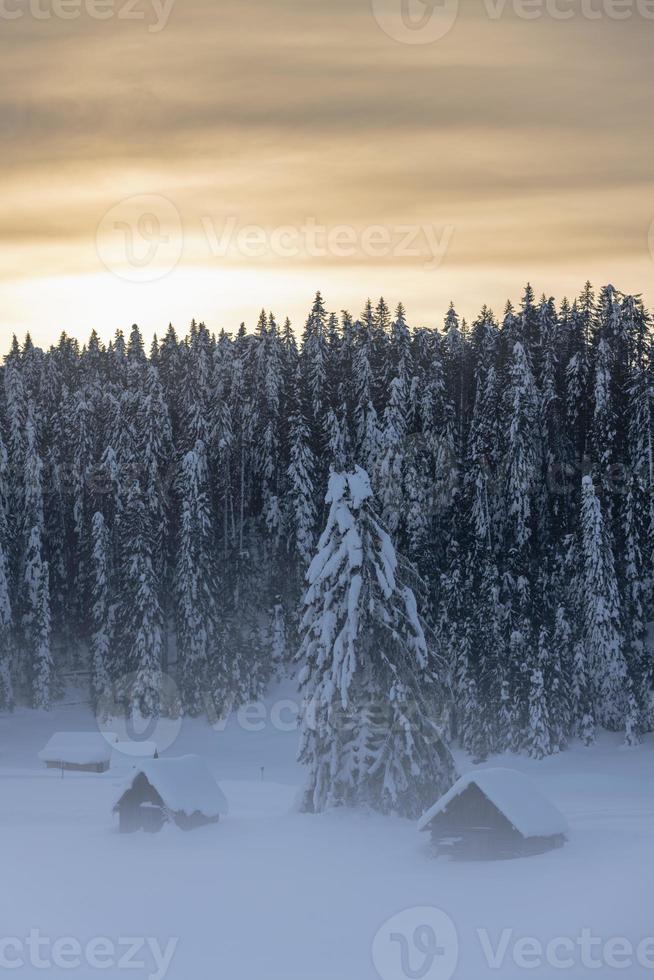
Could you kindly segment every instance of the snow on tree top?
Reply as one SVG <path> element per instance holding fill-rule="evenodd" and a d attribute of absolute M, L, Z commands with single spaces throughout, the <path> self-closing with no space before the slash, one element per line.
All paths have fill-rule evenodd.
<path fill-rule="evenodd" d="M 60 732 L 52 735 L 45 747 L 37 754 L 40 760 L 47 763 L 66 763 L 76 765 L 86 765 L 101 764 L 109 761 L 111 754 L 112 746 L 104 735 L 96 732 Z"/>
<path fill-rule="evenodd" d="M 369 475 L 360 467 L 356 465 L 353 473 L 332 473 L 329 480 L 328 491 L 325 499 L 327 504 L 338 503 L 348 492 L 353 509 L 358 509 L 363 501 L 372 496 Z"/>
<path fill-rule="evenodd" d="M 459 779 L 444 796 L 419 819 L 418 826 L 419 831 L 426 830 L 435 817 L 446 810 L 450 803 L 470 786 L 474 784 L 486 797 L 510 822 L 518 833 L 526 838 L 568 833 L 568 825 L 566 819 L 554 805 L 540 792 L 535 783 L 521 772 L 505 768 L 490 768 L 470 772 Z"/>
<path fill-rule="evenodd" d="M 227 814 L 229 809 L 227 799 L 211 773 L 205 761 L 197 755 L 186 755 L 181 757 L 161 759 L 150 759 L 138 765 L 122 788 L 114 807 L 116 809 L 125 795 L 142 773 L 161 798 L 165 806 L 175 813 L 181 813 L 191 817 L 195 812 L 209 818 Z"/>

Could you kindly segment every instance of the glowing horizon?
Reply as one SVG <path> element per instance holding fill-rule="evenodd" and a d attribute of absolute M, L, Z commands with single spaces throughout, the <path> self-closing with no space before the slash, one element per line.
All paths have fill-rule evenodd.
<path fill-rule="evenodd" d="M 253 325 L 262 306 L 300 329 L 317 289 L 330 309 L 358 314 L 368 296 L 405 304 L 411 325 L 439 326 L 451 299 L 462 317 L 472 321 L 485 303 L 500 317 L 507 299 L 517 303 L 527 280 L 538 294 L 573 299 L 589 278 L 597 289 L 609 282 L 652 303 L 653 133 L 645 125 L 651 100 L 651 21 L 636 3 L 628 19 L 614 17 L 608 0 L 596 0 L 591 20 L 589 2 L 569 4 L 575 16 L 561 20 L 550 3 L 532 20 L 516 4 L 460 3 L 444 35 L 428 43 L 398 37 L 393 0 L 278 3 L 194 0 L 167 6 L 140 0 L 141 19 L 123 19 L 119 5 L 102 21 L 83 2 L 77 19 L 36 18 L 27 4 L 14 1 L 22 16 L 3 20 L 0 110 L 8 134 L 3 159 L 6 203 L 0 215 L 0 303 L 5 349 L 13 331 L 47 347 L 64 331 L 84 342 L 94 328 L 104 340 L 137 321 L 147 337 L 172 323 L 183 334 L 194 317 L 215 331 Z M 323 229 L 327 244 L 316 248 L 306 233 L 307 224 Z M 232 232 L 226 249 L 220 237 L 231 221 Z"/>

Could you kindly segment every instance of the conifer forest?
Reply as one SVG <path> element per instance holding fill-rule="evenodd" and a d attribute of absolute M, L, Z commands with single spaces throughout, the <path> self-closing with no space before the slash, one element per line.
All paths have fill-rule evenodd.
<path fill-rule="evenodd" d="M 508 749 L 537 758 L 560 752 L 573 737 L 590 745 L 600 728 L 622 733 L 631 746 L 653 727 L 654 662 L 647 624 L 654 619 L 654 363 L 650 317 L 639 297 L 587 284 L 575 302 L 538 298 L 531 287 L 498 318 L 485 307 L 472 324 L 460 320 L 453 305 L 440 329 L 413 327 L 403 308 L 368 302 L 360 316 L 330 312 L 318 293 L 301 331 L 263 311 L 254 330 L 215 333 L 194 321 L 184 337 L 171 326 L 147 348 L 137 326 L 104 345 L 93 332 L 84 346 L 65 335 L 47 351 L 15 338 L 2 367 L 0 418 L 0 708 L 53 706 L 70 670 L 85 676 L 94 705 L 117 683 L 145 716 L 160 711 L 219 716 L 264 692 L 273 679 L 293 674 L 314 714 L 311 726 L 305 716 L 300 751 L 312 774 L 304 805 L 310 809 L 361 798 L 414 816 L 434 797 L 434 769 L 445 789 L 453 779 L 448 744 L 456 741 L 476 762 Z M 161 703 L 161 675 L 173 676 L 180 697 L 176 705 Z M 375 760 L 364 779 L 352 776 L 365 753 Z"/>

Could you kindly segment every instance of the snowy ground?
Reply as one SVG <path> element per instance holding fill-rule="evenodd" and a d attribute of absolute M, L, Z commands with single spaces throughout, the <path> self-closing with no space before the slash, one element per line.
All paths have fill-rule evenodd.
<path fill-rule="evenodd" d="M 564 849 L 528 859 L 494 863 L 445 863 L 431 859 L 427 840 L 411 822 L 343 811 L 315 817 L 296 813 L 293 805 L 304 775 L 295 762 L 296 734 L 270 722 L 271 696 L 264 721 L 253 713 L 245 726 L 233 717 L 222 733 L 197 720 L 185 722 L 168 755 L 196 752 L 206 757 L 230 801 L 231 814 L 220 823 L 185 834 L 170 826 L 158 835 L 118 835 L 111 810 L 121 773 L 60 775 L 41 766 L 36 754 L 55 730 L 95 730 L 94 719 L 84 705 L 58 707 L 48 714 L 23 710 L 0 718 L 0 976 L 160 977 L 178 980 L 410 980 L 482 980 L 486 977 L 654 977 L 654 927 L 654 738 L 635 750 L 622 750 L 619 737 L 605 736 L 590 750 L 579 747 L 538 764 L 515 756 L 500 762 L 528 772 L 568 817 L 573 835 Z M 428 925 L 434 925 L 439 950 L 433 951 Z M 501 941 L 495 968 L 486 961 Z M 173 954 L 170 962 L 157 965 L 162 950 Z M 433 908 L 450 917 L 453 928 Z"/>

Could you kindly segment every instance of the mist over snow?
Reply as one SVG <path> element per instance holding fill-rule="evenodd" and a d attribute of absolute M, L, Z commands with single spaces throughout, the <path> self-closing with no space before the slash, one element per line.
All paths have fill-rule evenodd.
<path fill-rule="evenodd" d="M 532 289 L 499 320 L 487 308 L 469 325 L 451 308 L 441 331 L 412 328 L 403 308 L 367 303 L 360 317 L 331 314 L 318 293 L 300 336 L 264 311 L 254 331 L 215 335 L 195 321 L 184 338 L 172 328 L 146 352 L 138 326 L 104 346 L 94 333 L 84 347 L 65 336 L 49 351 L 15 339 L 2 368 L 0 416 L 0 969 L 17 975 L 254 980 L 466 980 L 602 976 L 648 977 L 654 969 L 654 699 L 654 367 L 650 316 L 638 296 L 587 286 L 574 303 L 535 298 Z"/>

